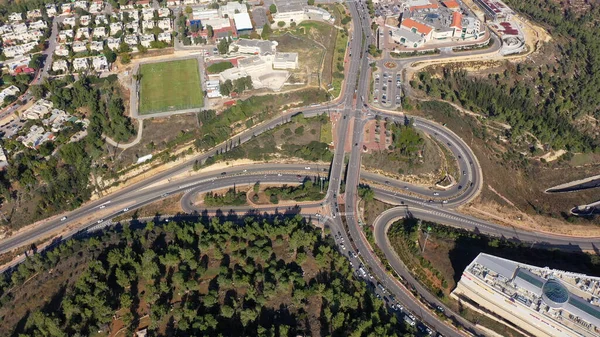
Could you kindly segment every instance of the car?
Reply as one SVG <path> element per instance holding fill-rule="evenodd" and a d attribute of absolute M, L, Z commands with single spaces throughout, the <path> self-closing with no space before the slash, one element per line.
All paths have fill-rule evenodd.
<path fill-rule="evenodd" d="M 246 173 L 247 171 L 247 169 L 244 169 L 243 172 Z"/>
<path fill-rule="evenodd" d="M 341 250 L 346 250 L 345 246 L 343 245 L 345 244 L 341 244 L 340 247 L 343 249 Z"/>
<path fill-rule="evenodd" d="M 433 194 L 434 196 L 438 196 L 439 194 L 439 192 L 434 192 Z"/>
<path fill-rule="evenodd" d="M 407 187 L 409 186 L 407 186 L 402 187 L 406 190 L 410 189 Z"/>
<path fill-rule="evenodd" d="M 462 185 L 459 185 L 458 188 L 458 190 L 461 190 L 462 189 Z"/>
<path fill-rule="evenodd" d="M 376 293 L 376 297 L 379 299 L 381 299 L 381 295 L 377 294 Z"/>
<path fill-rule="evenodd" d="M 104 222 L 104 219 L 101 219 L 96 222 L 99 224 L 100 224 Z"/>
<path fill-rule="evenodd" d="M 283 175 L 280 173 L 278 173 L 278 176 L 281 177 Z"/>
<path fill-rule="evenodd" d="M 466 176 L 466 171 L 463 170 L 463 176 Z"/>
<path fill-rule="evenodd" d="M 443 200 L 442 202 L 443 204 L 447 204 L 448 202 L 448 200 Z"/>
<path fill-rule="evenodd" d="M 60 221 L 64 221 L 68 218 L 65 216 L 64 216 L 60 219 Z"/>
<path fill-rule="evenodd" d="M 226 175 L 226 172 L 222 172 L 221 175 L 222 176 Z"/>
<path fill-rule="evenodd" d="M 386 104 L 387 103 L 386 100 L 382 100 L 381 102 L 382 104 Z"/>
<path fill-rule="evenodd" d="M 103 209 L 107 206 L 106 205 L 102 205 L 98 208 Z"/>
<path fill-rule="evenodd" d="M 396 97 L 396 101 L 400 101 L 401 99 L 400 95 L 396 95 L 395 99 Z"/>
<path fill-rule="evenodd" d="M 355 143 L 355 147 L 358 146 L 358 143 Z"/>
<path fill-rule="evenodd" d="M 311 168 L 307 166 L 306 168 L 305 166 L 305 170 L 310 170 Z"/>
<path fill-rule="evenodd" d="M 296 177 L 299 178 L 303 177 L 302 176 L 298 174 Z"/>
<path fill-rule="evenodd" d="M 125 208 L 124 207 L 123 212 L 125 212 L 129 211 L 129 208 Z"/>
<path fill-rule="evenodd" d="M 458 159 L 462 159 L 461 155 L 458 155 Z"/>
<path fill-rule="evenodd" d="M 390 182 L 386 180 L 385 183 L 386 184 L 388 184 L 389 186 Z"/>

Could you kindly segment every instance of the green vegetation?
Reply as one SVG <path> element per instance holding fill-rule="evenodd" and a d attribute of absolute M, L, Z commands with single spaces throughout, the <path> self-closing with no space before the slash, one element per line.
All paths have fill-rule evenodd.
<path fill-rule="evenodd" d="M 36 254 L 29 258 L 10 275 L 5 274 L 0 283 L 0 329 L 13 336 L 52 336 L 105 335 L 123 327 L 124 335 L 132 335 L 138 328 L 147 328 L 150 336 L 293 336 L 300 335 L 323 336 L 399 336 L 405 331 L 404 325 L 387 312 L 382 302 L 368 292 L 365 284 L 355 279 L 347 260 L 334 249 L 332 236 L 325 236 L 298 216 L 293 218 L 282 218 L 271 221 L 246 218 L 241 226 L 229 222 L 221 223 L 215 218 L 205 222 L 186 223 L 170 222 L 161 227 L 148 222 L 145 229 L 132 231 L 126 224 L 120 232 L 108 232 L 99 237 L 69 241 L 44 254 Z"/>
<path fill-rule="evenodd" d="M 406 121 L 405 125 L 399 125 L 395 123 L 388 123 L 388 130 L 392 133 L 393 143 L 392 149 L 394 154 L 399 156 L 392 156 L 392 160 L 401 160 L 405 158 L 413 159 L 417 156 L 423 145 L 424 140 L 416 130 L 413 125 L 412 119 L 411 121 Z"/>
<path fill-rule="evenodd" d="M 369 202 L 374 200 L 374 192 L 369 185 L 365 184 L 359 184 L 358 189 L 357 187 L 357 192 L 360 198 L 364 200 L 365 202 Z"/>
<path fill-rule="evenodd" d="M 140 65 L 139 73 L 141 77 L 140 84 L 139 113 L 144 114 L 195 108 L 200 108 L 203 104 L 203 94 L 201 88 L 200 77 L 198 69 L 198 63 L 196 59 L 190 59 L 186 60 L 182 60 Z"/>
<path fill-rule="evenodd" d="M 207 69 L 208 73 L 213 74 L 217 74 L 222 72 L 228 69 L 233 68 L 233 64 L 231 62 L 227 61 L 222 61 L 224 62 L 220 62 L 214 63 L 207 67 Z"/>
<path fill-rule="evenodd" d="M 300 186 L 289 186 L 285 185 L 281 187 L 270 187 L 265 189 L 264 192 L 272 203 L 277 204 L 281 200 L 306 201 L 317 201 L 323 199 L 328 187 L 328 182 L 324 180 L 322 184 L 319 180 L 314 181 L 310 180 L 305 180 Z"/>
<path fill-rule="evenodd" d="M 206 149 L 214 146 L 226 140 L 233 133 L 236 128 L 241 128 L 244 122 L 246 126 L 251 126 L 272 117 L 282 109 L 287 108 L 286 104 L 290 102 L 298 102 L 298 105 L 303 106 L 324 101 L 328 98 L 323 91 L 314 89 L 307 90 L 277 95 L 271 95 L 253 96 L 245 100 L 240 100 L 233 106 L 220 113 L 218 117 L 215 110 L 202 111 L 197 115 L 202 126 L 202 130 L 203 135 L 194 142 L 197 149 Z M 234 144 L 224 149 L 225 150 L 230 149 Z"/>
<path fill-rule="evenodd" d="M 233 81 L 229 80 L 229 79 L 224 82 L 220 83 L 220 93 L 224 96 L 229 96 L 233 92 L 240 94 L 247 90 L 253 89 L 252 80 L 250 76 L 244 76 L 246 77 L 239 78 Z"/>
<path fill-rule="evenodd" d="M 9 168 L 0 174 L 0 191 L 6 200 L 18 204 L 23 200 L 32 201 L 32 208 L 21 210 L 28 215 L 15 214 L 15 219 L 9 219 L 9 225 L 23 226 L 22 219 L 38 219 L 64 210 L 76 208 L 89 199 L 91 193 L 90 174 L 101 176 L 105 172 L 106 166 L 96 164 L 103 158 L 105 143 L 101 135 L 107 135 L 118 141 L 126 141 L 135 133 L 130 120 L 124 114 L 124 107 L 116 77 L 101 79 L 94 77 L 84 77 L 75 83 L 72 76 L 67 76 L 62 79 L 44 82 L 43 91 L 53 93 L 50 98 L 55 108 L 64 110 L 80 118 L 87 117 L 90 123 L 87 129 L 87 136 L 79 141 L 70 143 L 70 137 L 82 129 L 81 124 L 68 122 L 66 127 L 53 142 L 47 142 L 37 150 L 28 148 L 14 139 L 3 139 L 3 146 L 11 155 Z M 50 155 L 57 149 L 56 154 Z"/>
<path fill-rule="evenodd" d="M 404 52 L 400 53 L 392 52 L 389 54 L 394 58 L 405 58 L 418 56 L 427 55 L 435 55 L 440 54 L 440 50 L 436 48 L 434 50 L 417 52 L 419 51 L 408 52 Z"/>
<path fill-rule="evenodd" d="M 246 192 L 241 191 L 237 191 L 235 187 L 228 189 L 226 193 L 222 194 L 218 194 L 213 192 L 209 192 L 205 194 L 204 201 L 206 206 L 241 206 L 246 204 Z"/>
<path fill-rule="evenodd" d="M 556 58 L 535 64 L 526 62 L 513 67 L 507 67 L 503 74 L 490 75 L 487 79 L 472 78 L 462 71 L 456 72 L 445 69 L 442 79 L 433 79 L 426 73 L 421 73 L 419 86 L 433 96 L 458 102 L 468 109 L 481 112 L 488 117 L 504 121 L 510 125 L 511 129 L 507 135 L 514 143 L 523 134 L 529 132 L 542 142 L 551 146 L 555 149 L 566 149 L 572 152 L 596 151 L 599 143 L 596 135 L 581 131 L 580 126 L 588 123 L 580 121 L 587 115 L 599 119 L 600 97 L 597 93 L 600 82 L 600 36 L 596 33 L 600 28 L 600 24 L 596 19 L 600 13 L 600 3 L 590 3 L 585 5 L 586 9 L 578 11 L 574 5 L 567 5 L 566 11 L 560 3 L 549 0 L 524 1 L 510 0 L 506 3 L 512 8 L 545 25 L 557 42 L 558 46 L 555 50 Z"/>

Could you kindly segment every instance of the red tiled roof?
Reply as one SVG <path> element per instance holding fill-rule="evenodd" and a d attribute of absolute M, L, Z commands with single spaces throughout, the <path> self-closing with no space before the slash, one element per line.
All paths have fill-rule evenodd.
<path fill-rule="evenodd" d="M 402 20 L 401 26 L 402 26 L 410 30 L 414 27 L 419 33 L 427 35 L 428 34 L 433 30 L 433 28 L 409 18 Z"/>
<path fill-rule="evenodd" d="M 459 12 L 454 12 L 452 16 L 452 23 L 450 27 L 454 27 L 458 29 L 462 29 L 461 20 L 462 22 L 462 14 Z"/>
<path fill-rule="evenodd" d="M 460 6 L 456 0 L 447 0 L 449 1 L 444 1 L 442 2 L 444 6 L 448 8 L 455 9 L 460 8 Z"/>

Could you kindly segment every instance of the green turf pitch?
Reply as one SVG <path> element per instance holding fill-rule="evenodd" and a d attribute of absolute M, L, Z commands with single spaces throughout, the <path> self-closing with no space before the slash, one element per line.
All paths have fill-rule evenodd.
<path fill-rule="evenodd" d="M 140 65 L 139 73 L 141 74 L 139 112 L 141 114 L 146 114 L 186 109 L 195 108 L 200 108 L 203 104 L 203 99 L 198 68 L 198 61 L 194 59 L 183 60 Z"/>

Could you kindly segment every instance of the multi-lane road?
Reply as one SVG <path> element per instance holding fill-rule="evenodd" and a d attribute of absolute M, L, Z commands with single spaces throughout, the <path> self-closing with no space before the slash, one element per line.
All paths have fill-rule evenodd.
<path fill-rule="evenodd" d="M 192 197 L 197 193 L 234 186 L 253 184 L 257 182 L 279 184 L 300 182 L 297 178 L 327 176 L 330 186 L 322 201 L 303 205 L 304 210 L 325 209 L 328 213 L 319 213 L 318 219 L 333 229 L 340 245 L 345 242 L 344 250 L 356 268 L 362 263 L 369 269 L 372 276 L 407 309 L 418 316 L 431 327 L 446 336 L 459 336 L 464 334 L 443 322 L 410 294 L 383 266 L 362 233 L 357 212 L 357 186 L 361 180 L 372 182 L 377 198 L 398 206 L 383 213 L 375 222 L 375 238 L 394 270 L 408 280 L 429 303 L 441 306 L 437 299 L 417 283 L 403 266 L 387 243 L 386 226 L 409 212 L 416 217 L 539 245 L 571 249 L 595 249 L 598 239 L 565 237 L 544 233 L 537 233 L 501 226 L 457 213 L 454 208 L 474 199 L 482 185 L 482 173 L 476 157 L 465 142 L 445 127 L 422 118 L 415 118 L 414 127 L 438 140 L 454 154 L 459 167 L 459 180 L 452 188 L 436 191 L 361 171 L 361 147 L 364 125 L 377 114 L 391 122 L 403 120 L 404 115 L 371 108 L 364 99 L 369 97 L 370 60 L 366 52 L 370 39 L 370 23 L 360 2 L 348 3 L 353 20 L 352 37 L 349 48 L 351 54 L 342 95 L 336 102 L 283 112 L 277 117 L 253 127 L 231 138 L 236 142 L 245 143 L 253 137 L 289 121 L 294 114 L 301 112 L 307 117 L 334 111 L 342 114 L 337 124 L 334 158 L 330 166 L 269 164 L 247 166 L 221 171 L 186 175 L 196 161 L 203 161 L 226 147 L 226 141 L 190 160 L 116 192 L 89 203 L 65 215 L 62 220 L 57 217 L 0 241 L 0 254 L 53 235 L 83 219 L 92 218 L 88 227 L 99 227 L 116 216 L 171 195 L 183 192 L 182 206 L 185 211 L 203 211 L 191 203 Z M 414 62 L 448 58 L 447 54 L 419 56 L 409 59 L 396 60 L 397 73 Z M 444 314 L 451 317 L 466 329 L 476 334 L 486 334 L 447 309 Z M 494 53 L 501 47 L 498 40 L 491 50 L 463 52 L 459 55 Z M 351 152 L 344 151 L 348 136 L 352 142 Z M 288 210 L 270 206 L 260 211 Z M 247 207 L 232 209 L 242 215 Z M 340 193 L 341 183 L 345 183 L 345 193 Z M 306 216 L 317 216 L 313 213 Z"/>

